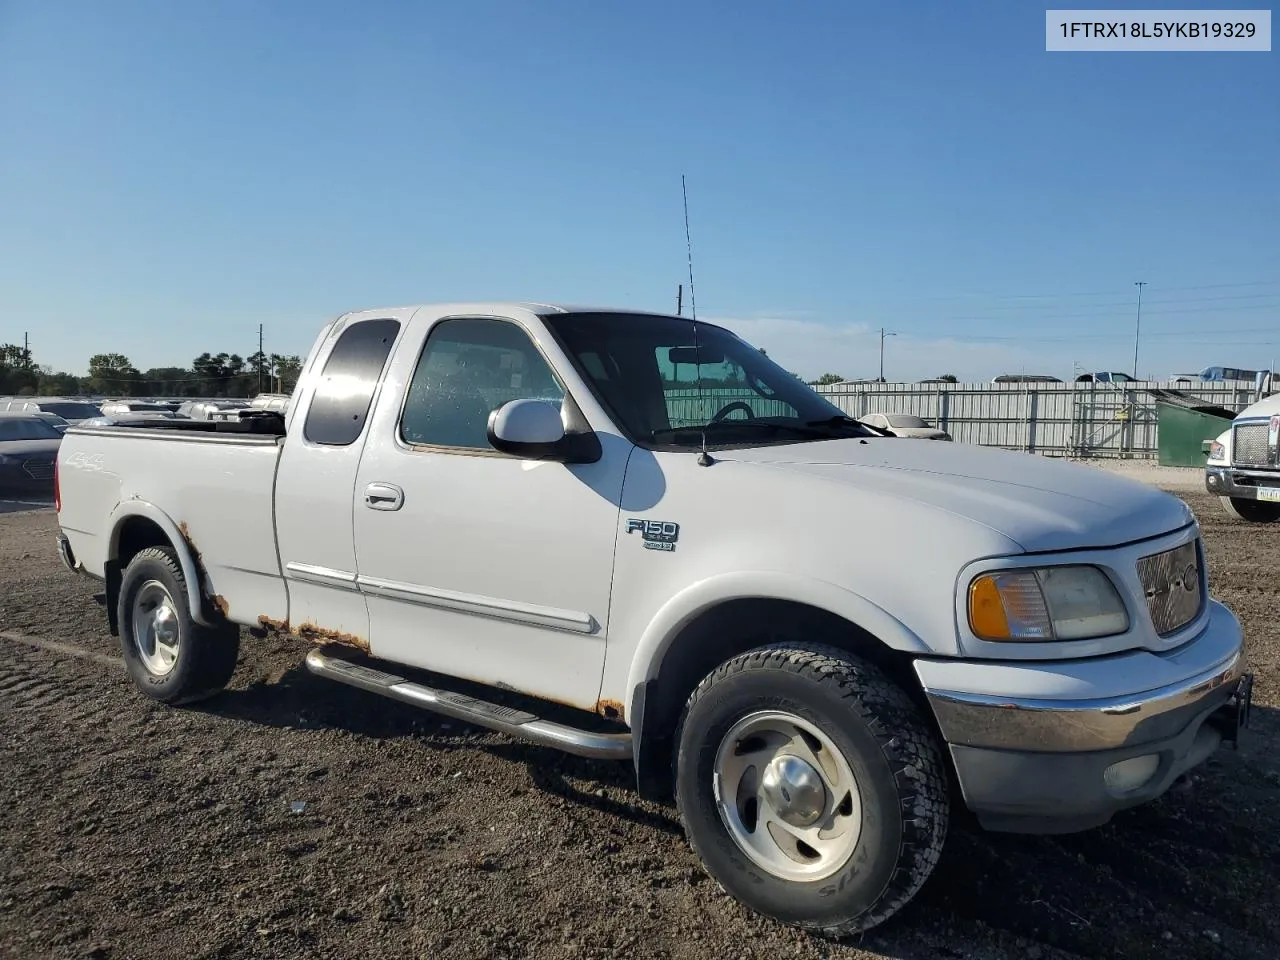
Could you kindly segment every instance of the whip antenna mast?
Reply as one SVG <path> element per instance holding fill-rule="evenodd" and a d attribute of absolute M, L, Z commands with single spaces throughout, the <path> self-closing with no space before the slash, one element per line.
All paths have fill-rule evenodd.
<path fill-rule="evenodd" d="M 684 211 L 684 221 L 686 233 L 688 269 L 690 284 L 690 295 L 691 315 L 696 332 L 696 298 L 694 288 L 691 241 L 688 212 L 687 197 L 687 189 L 685 177 L 682 173 L 682 191 Z"/>
<path fill-rule="evenodd" d="M 698 395 L 698 405 L 701 411 L 702 398 L 700 344 L 696 319 L 696 298 L 694 285 L 691 238 L 689 224 L 686 177 L 682 174 L 682 192 L 686 237 L 688 270 L 689 276 L 691 317 L 695 352 L 696 376 Z M 701 451 L 697 460 L 698 465 L 709 466 L 714 462 L 707 451 L 705 423 L 701 429 Z"/>

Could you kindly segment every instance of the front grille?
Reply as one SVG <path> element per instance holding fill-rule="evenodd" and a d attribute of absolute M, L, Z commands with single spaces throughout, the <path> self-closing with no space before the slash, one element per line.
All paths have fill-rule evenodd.
<path fill-rule="evenodd" d="M 22 463 L 22 468 L 32 480 L 49 480 L 53 479 L 54 473 L 54 462 L 51 460 L 27 460 Z"/>
<path fill-rule="evenodd" d="M 1267 466 L 1273 463 L 1268 446 L 1268 423 L 1252 423 L 1239 425 L 1234 428 L 1233 449 L 1233 463 L 1243 466 Z"/>
<path fill-rule="evenodd" d="M 1137 570 L 1145 595 L 1149 613 L 1157 633 L 1162 637 L 1170 635 L 1193 620 L 1201 611 L 1204 598 L 1204 589 L 1199 541 L 1195 540 L 1164 552 L 1140 558 L 1137 562 Z"/>

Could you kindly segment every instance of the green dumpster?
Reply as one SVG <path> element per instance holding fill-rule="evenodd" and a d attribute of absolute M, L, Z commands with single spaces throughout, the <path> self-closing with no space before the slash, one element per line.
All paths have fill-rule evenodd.
<path fill-rule="evenodd" d="M 1201 401 L 1174 391 L 1151 391 L 1156 394 L 1158 463 L 1163 466 L 1202 467 L 1206 464 L 1209 444 L 1230 426 L 1235 414 L 1228 409 Z"/>

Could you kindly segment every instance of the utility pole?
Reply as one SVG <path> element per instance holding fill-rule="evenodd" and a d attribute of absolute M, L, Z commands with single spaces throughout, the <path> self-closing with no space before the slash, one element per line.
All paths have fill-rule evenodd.
<path fill-rule="evenodd" d="M 1140 322 L 1142 294 L 1146 282 L 1134 282 L 1138 289 L 1137 312 L 1135 331 L 1135 343 L 1133 376 L 1136 381 L 1138 378 L 1138 358 L 1140 331 Z"/>
<path fill-rule="evenodd" d="M 897 333 L 887 332 L 883 326 L 880 330 L 880 364 L 879 381 L 884 383 L 884 352 L 885 338 L 888 336 L 893 336 Z"/>
<path fill-rule="evenodd" d="M 258 392 L 263 393 L 263 380 L 265 369 L 265 356 L 263 352 L 263 324 L 259 323 L 259 330 L 258 371 Z"/>

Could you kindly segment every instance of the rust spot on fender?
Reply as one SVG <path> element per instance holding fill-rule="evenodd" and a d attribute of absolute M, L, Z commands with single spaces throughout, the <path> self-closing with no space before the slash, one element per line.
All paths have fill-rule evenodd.
<path fill-rule="evenodd" d="M 219 611 L 223 617 L 229 617 L 229 604 L 223 596 L 215 594 L 212 598 L 212 601 L 214 605 Z"/>
<path fill-rule="evenodd" d="M 197 580 L 197 586 L 200 593 L 208 594 L 211 586 L 203 563 L 202 556 L 191 538 L 187 521 L 180 521 L 177 525 L 179 533 L 194 562 Z M 212 595 L 211 600 L 224 617 L 227 617 L 229 607 L 224 598 L 219 595 Z"/>
<path fill-rule="evenodd" d="M 622 704 L 618 701 L 607 699 L 601 699 L 596 702 L 595 712 L 600 715 L 612 720 L 622 720 L 624 716 L 624 709 Z"/>
<path fill-rule="evenodd" d="M 177 524 L 179 533 L 192 556 L 198 568 L 202 569 L 203 565 L 201 556 L 192 539 L 190 534 L 188 525 L 186 521 L 182 521 Z"/>
<path fill-rule="evenodd" d="M 370 653 L 370 646 L 367 639 L 351 634 L 327 629 L 312 623 L 307 622 L 294 627 L 290 632 L 304 640 L 314 643 L 335 643 L 352 647 L 365 653 Z"/>
<path fill-rule="evenodd" d="M 288 620 L 278 620 L 262 615 L 257 618 L 258 624 L 265 630 L 281 633 L 290 633 L 290 625 Z"/>

